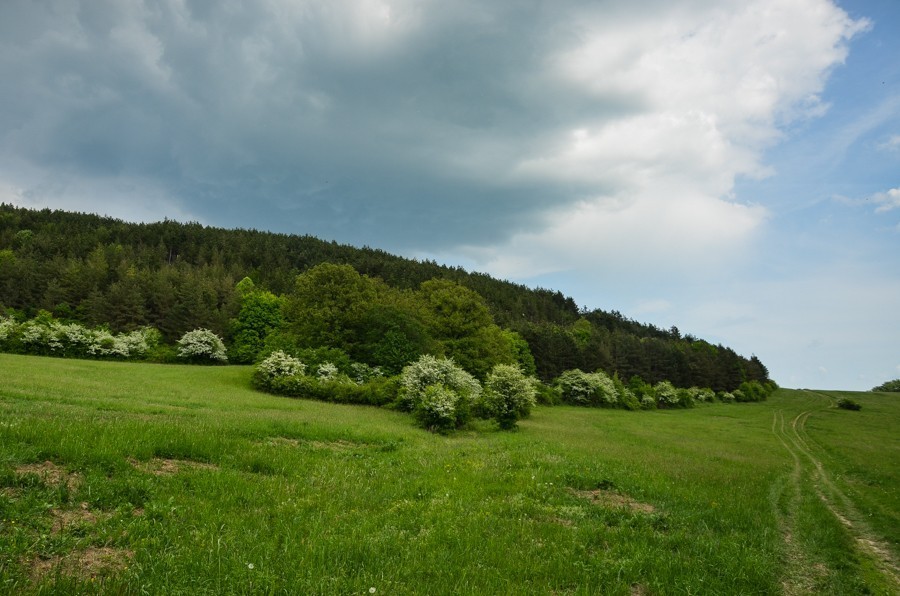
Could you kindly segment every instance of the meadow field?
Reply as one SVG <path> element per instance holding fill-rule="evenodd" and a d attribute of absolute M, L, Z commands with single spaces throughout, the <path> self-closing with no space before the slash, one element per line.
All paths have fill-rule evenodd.
<path fill-rule="evenodd" d="M 412 416 L 391 410 L 271 396 L 250 388 L 250 367 L 205 367 L 69 360 L 0 354 L 0 593 L 17 594 L 729 594 L 894 594 L 900 592 L 900 394 L 853 393 L 861 411 L 837 409 L 834 402 L 846 393 L 780 389 L 766 402 L 643 412 L 539 406 L 516 432 L 502 432 L 486 421 L 449 436 L 433 435 L 415 426 Z"/>

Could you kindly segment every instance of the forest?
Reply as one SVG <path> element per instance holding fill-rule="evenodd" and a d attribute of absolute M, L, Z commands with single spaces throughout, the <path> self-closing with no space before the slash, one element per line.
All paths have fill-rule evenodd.
<path fill-rule="evenodd" d="M 558 291 L 528 287 L 459 268 L 395 256 L 379 249 L 353 247 L 306 236 L 241 229 L 227 230 L 190 222 L 130 223 L 101 216 L 45 209 L 37 211 L 0 203 L 0 314 L 23 321 L 44 312 L 62 322 L 75 322 L 122 334 L 151 326 L 160 332 L 163 342 L 172 343 L 188 331 L 204 327 L 224 337 L 230 362 L 253 363 L 275 350 L 329 349 L 360 363 L 396 372 L 425 353 L 449 357 L 480 379 L 496 364 L 516 364 L 546 382 L 571 369 L 601 370 L 624 380 L 638 377 L 647 384 L 668 381 L 679 387 L 708 387 L 716 391 L 732 391 L 745 382 L 768 382 L 768 369 L 754 356 L 747 358 L 722 345 L 714 345 L 674 328 L 664 329 L 630 320 L 616 311 L 586 310 Z"/>

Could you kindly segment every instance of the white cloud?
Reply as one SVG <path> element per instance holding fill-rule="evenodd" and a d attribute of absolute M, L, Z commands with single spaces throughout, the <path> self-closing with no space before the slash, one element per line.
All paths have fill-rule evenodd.
<path fill-rule="evenodd" d="M 637 14 L 586 21 L 576 41 L 548 60 L 557 84 L 600 104 L 618 102 L 632 106 L 632 112 L 617 116 L 587 115 L 516 165 L 515 174 L 523 179 L 573 184 L 583 189 L 582 200 L 572 206 L 559 206 L 547 215 L 543 230 L 519 233 L 503 245 L 469 253 L 491 272 L 520 278 L 556 270 L 604 267 L 604 263 L 625 259 L 630 267 L 656 269 L 714 267 L 727 262 L 746 247 L 769 213 L 762 207 L 732 203 L 731 195 L 737 176 L 761 177 L 773 173 L 762 161 L 763 151 L 780 138 L 784 123 L 820 115 L 825 108 L 819 96 L 829 71 L 847 57 L 846 41 L 870 25 L 865 21 L 854 21 L 831 2 L 819 0 L 759 0 L 752 2 L 671 3 Z"/>
<path fill-rule="evenodd" d="M 878 146 L 880 149 L 888 151 L 896 151 L 900 150 L 900 135 L 892 135 Z"/>
<path fill-rule="evenodd" d="M 886 212 L 895 209 L 900 208 L 900 187 L 896 188 L 890 189 L 888 191 L 876 194 L 872 196 L 872 200 L 879 205 L 876 209 L 876 213 Z"/>

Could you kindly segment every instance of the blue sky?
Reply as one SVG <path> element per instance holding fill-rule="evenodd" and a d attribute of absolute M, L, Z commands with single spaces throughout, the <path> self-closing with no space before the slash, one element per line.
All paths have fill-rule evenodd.
<path fill-rule="evenodd" d="M 18 205 L 95 212 L 134 221 L 169 219 L 305 234 L 437 260 L 531 285 L 559 289 L 584 307 L 617 310 L 635 319 L 670 327 L 759 356 L 779 383 L 794 387 L 865 389 L 900 375 L 900 36 L 900 3 L 893 0 L 752 0 L 541 1 L 329 0 L 241 2 L 88 0 L 67 2 L 7 0 L 0 7 L 0 200 Z"/>

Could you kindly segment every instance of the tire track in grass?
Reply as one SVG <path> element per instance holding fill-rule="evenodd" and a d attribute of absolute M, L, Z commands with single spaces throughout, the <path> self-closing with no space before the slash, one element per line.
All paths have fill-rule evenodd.
<path fill-rule="evenodd" d="M 783 593 L 790 596 L 813 593 L 817 577 L 811 572 L 814 568 L 798 541 L 798 513 L 802 490 L 801 484 L 803 469 L 800 456 L 791 446 L 786 438 L 784 416 L 781 410 L 773 412 L 772 432 L 789 453 L 793 461 L 793 467 L 785 483 L 773 487 L 771 500 L 784 541 L 785 549 L 786 576 L 782 582 Z"/>
<path fill-rule="evenodd" d="M 896 590 L 900 595 L 900 565 L 887 544 L 874 533 L 866 522 L 864 516 L 859 512 L 854 503 L 831 479 L 821 461 L 815 456 L 806 439 L 807 432 L 805 426 L 809 416 L 813 412 L 809 411 L 798 415 L 792 423 L 793 431 L 801 451 L 814 466 L 816 482 L 814 486 L 817 494 L 829 510 L 851 534 L 862 554 L 868 558 Z M 834 398 L 826 394 L 814 393 L 828 400 L 828 408 L 836 407 Z"/>
<path fill-rule="evenodd" d="M 790 574 L 784 585 L 786 594 L 806 593 L 807 581 L 813 577 L 808 572 L 798 571 L 792 562 L 805 560 L 805 555 L 796 543 L 792 529 L 796 529 L 796 507 L 802 491 L 801 480 L 805 471 L 810 477 L 813 490 L 827 508 L 852 536 L 860 554 L 873 563 L 874 567 L 883 575 L 886 581 L 900 593 L 900 566 L 887 544 L 880 540 L 867 524 L 851 499 L 833 482 L 821 461 L 816 456 L 807 439 L 806 423 L 812 413 L 835 406 L 833 399 L 826 394 L 807 392 L 814 400 L 827 399 L 827 405 L 802 411 L 792 419 L 790 425 L 786 428 L 782 409 L 775 412 L 772 427 L 773 432 L 792 456 L 795 465 L 790 481 L 796 497 L 789 502 L 786 524 L 782 526 L 785 536 Z"/>

